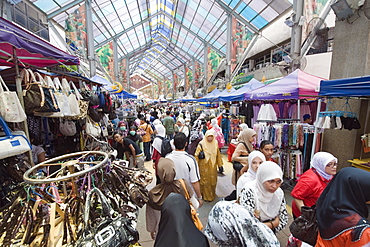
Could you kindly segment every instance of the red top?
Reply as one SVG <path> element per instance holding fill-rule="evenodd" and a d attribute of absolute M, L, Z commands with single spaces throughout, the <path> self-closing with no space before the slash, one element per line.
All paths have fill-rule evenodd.
<path fill-rule="evenodd" d="M 292 191 L 291 196 L 296 199 L 303 200 L 305 206 L 309 206 L 310 207 L 314 205 L 325 188 L 329 182 L 329 180 L 324 179 L 312 168 L 303 173 L 298 182 Z M 297 217 L 301 215 L 300 211 L 296 205 L 295 201 L 293 199 L 292 203 L 292 207 L 293 215 Z"/>
<path fill-rule="evenodd" d="M 161 158 L 161 154 L 154 148 L 153 147 L 153 152 L 152 157 L 154 164 L 155 168 L 155 172 L 157 176 L 158 174 L 157 170 L 159 159 Z"/>

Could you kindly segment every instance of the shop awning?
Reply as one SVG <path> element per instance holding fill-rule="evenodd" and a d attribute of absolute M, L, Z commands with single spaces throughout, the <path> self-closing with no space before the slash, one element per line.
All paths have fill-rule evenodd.
<path fill-rule="evenodd" d="M 78 65 L 79 61 L 78 57 L 69 54 L 55 47 L 48 42 L 18 26 L 0 17 L 0 65 L 6 65 L 11 66 L 14 64 L 13 57 L 13 48 L 15 48 L 16 54 L 20 62 L 24 63 L 26 65 L 31 65 L 39 67 L 48 67 L 62 64 L 69 65 Z"/>
<path fill-rule="evenodd" d="M 244 95 L 245 93 L 250 91 L 261 87 L 265 85 L 264 84 L 253 78 L 250 81 L 242 87 L 235 91 L 229 94 L 224 96 L 220 96 L 220 101 L 241 101 L 244 99 Z"/>
<path fill-rule="evenodd" d="M 355 97 L 370 96 L 370 76 L 364 76 L 362 77 L 358 77 L 341 79 L 331 80 L 322 80 L 320 83 L 320 89 L 319 96 L 344 97 L 351 97 L 349 96 Z"/>
<path fill-rule="evenodd" d="M 271 100 L 298 99 L 309 98 L 318 96 L 318 89 L 322 78 L 308 74 L 299 69 L 298 69 L 290 74 L 272 83 L 251 91 L 246 93 L 245 94 L 244 100 Z"/>

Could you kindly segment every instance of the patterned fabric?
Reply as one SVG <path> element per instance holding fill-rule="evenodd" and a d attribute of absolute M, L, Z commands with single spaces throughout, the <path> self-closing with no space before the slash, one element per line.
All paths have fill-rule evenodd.
<path fill-rule="evenodd" d="M 280 244 L 274 233 L 264 224 L 260 222 L 244 207 L 239 204 L 227 201 L 221 201 L 216 203 L 210 212 L 207 224 L 204 233 L 210 240 L 221 247 L 226 246 L 250 247 L 255 246 L 261 247 L 280 246 Z"/>
<path fill-rule="evenodd" d="M 241 205 L 244 206 L 247 210 L 253 214 L 256 207 L 255 199 L 255 195 L 254 191 L 250 188 L 246 188 L 242 189 L 239 200 Z M 288 214 L 286 208 L 286 204 L 284 196 L 280 206 L 279 212 L 277 216 L 279 217 L 280 221 L 279 225 L 276 228 L 276 232 L 280 231 L 287 225 L 288 221 Z"/>

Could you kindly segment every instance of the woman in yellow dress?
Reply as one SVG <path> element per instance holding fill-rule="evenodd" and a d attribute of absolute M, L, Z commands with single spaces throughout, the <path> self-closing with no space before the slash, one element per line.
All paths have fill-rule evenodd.
<path fill-rule="evenodd" d="M 223 164 L 219 148 L 218 149 L 218 144 L 215 138 L 215 132 L 212 130 L 208 130 L 205 134 L 204 138 L 198 145 L 195 153 L 195 157 L 199 167 L 200 177 L 200 188 L 202 195 L 203 200 L 209 202 L 214 200 L 216 196 L 217 172 L 218 167 L 221 167 Z M 203 159 L 199 155 L 202 150 L 205 154 Z"/>

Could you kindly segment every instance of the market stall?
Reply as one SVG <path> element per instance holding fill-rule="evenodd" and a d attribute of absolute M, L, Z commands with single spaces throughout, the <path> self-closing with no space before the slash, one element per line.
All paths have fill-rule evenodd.
<path fill-rule="evenodd" d="M 231 94 L 224 95 L 220 95 L 219 100 L 222 101 L 240 101 L 244 100 L 244 95 L 245 93 L 258 88 L 264 86 L 264 84 L 253 78 L 249 81 L 249 82 L 237 90 L 230 93 Z"/>

